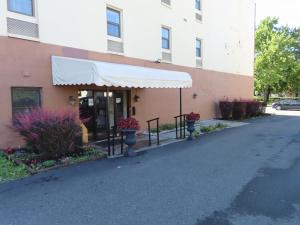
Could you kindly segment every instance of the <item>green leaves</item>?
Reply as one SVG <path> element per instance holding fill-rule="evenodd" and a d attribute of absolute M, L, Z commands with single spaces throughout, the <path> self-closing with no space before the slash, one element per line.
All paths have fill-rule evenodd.
<path fill-rule="evenodd" d="M 256 32 L 256 51 L 255 74 L 255 90 L 260 93 L 266 93 L 268 89 L 276 93 L 283 92 L 287 92 L 298 93 L 300 90 L 300 65 L 299 67 L 300 59 L 300 29 L 292 28 L 285 26 L 279 26 L 278 22 L 278 18 L 271 18 L 269 17 L 261 22 Z"/>

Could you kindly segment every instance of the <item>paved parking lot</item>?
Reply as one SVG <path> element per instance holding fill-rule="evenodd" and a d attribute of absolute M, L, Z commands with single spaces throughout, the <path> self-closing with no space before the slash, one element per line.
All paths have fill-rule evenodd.
<path fill-rule="evenodd" d="M 0 225 L 7 225 L 255 225 L 299 225 L 300 217 L 300 125 L 300 116 L 272 116 L 251 120 L 248 125 L 224 130 L 219 132 L 203 135 L 197 140 L 177 143 L 152 150 L 132 159 L 124 158 L 94 162 L 61 169 L 38 175 L 19 181 L 0 185 Z"/>

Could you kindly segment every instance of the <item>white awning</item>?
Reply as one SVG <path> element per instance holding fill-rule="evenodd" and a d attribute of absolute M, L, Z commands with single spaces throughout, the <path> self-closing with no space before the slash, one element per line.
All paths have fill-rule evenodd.
<path fill-rule="evenodd" d="M 140 88 L 188 88 L 192 87 L 192 81 L 191 76 L 187 73 L 174 71 L 155 69 L 143 67 L 121 64 L 110 63 L 98 61 L 52 56 L 52 65 L 53 85 L 89 85 L 94 84 L 98 86 L 112 86 L 117 87 Z"/>

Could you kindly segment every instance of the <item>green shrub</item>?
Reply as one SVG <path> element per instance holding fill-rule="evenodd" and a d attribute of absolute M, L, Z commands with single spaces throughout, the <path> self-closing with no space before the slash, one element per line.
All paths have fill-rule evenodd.
<path fill-rule="evenodd" d="M 228 127 L 228 125 L 226 124 L 221 123 L 217 123 L 215 126 L 215 128 L 219 129 L 223 129 Z"/>
<path fill-rule="evenodd" d="M 54 160 L 49 160 L 42 162 L 42 166 L 46 168 L 52 167 L 56 165 L 56 161 Z"/>
<path fill-rule="evenodd" d="M 0 182 L 12 180 L 19 179 L 29 175 L 29 174 L 25 167 L 16 165 L 10 161 L 6 159 L 3 155 L 0 155 Z"/>
<path fill-rule="evenodd" d="M 203 126 L 205 127 L 201 127 L 200 130 L 202 133 L 206 133 L 211 132 L 215 130 L 215 127 L 213 126 Z"/>
<path fill-rule="evenodd" d="M 213 132 L 214 131 L 226 128 L 228 127 L 228 125 L 221 123 L 217 123 L 216 125 L 204 126 L 200 128 L 200 131 L 203 133 Z"/>

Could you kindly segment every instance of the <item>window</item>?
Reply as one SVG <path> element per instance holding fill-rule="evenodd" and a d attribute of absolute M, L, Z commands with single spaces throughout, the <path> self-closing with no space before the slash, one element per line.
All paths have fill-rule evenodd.
<path fill-rule="evenodd" d="M 8 10 L 14 12 L 30 16 L 34 16 L 33 4 L 33 0 L 8 0 Z"/>
<path fill-rule="evenodd" d="M 40 107 L 41 107 L 41 89 L 39 88 L 12 88 L 12 110 L 14 115 L 15 113 L 25 111 L 31 108 Z"/>
<path fill-rule="evenodd" d="M 201 10 L 201 0 L 195 0 L 195 7 L 197 10 Z"/>
<path fill-rule="evenodd" d="M 107 34 L 110 36 L 121 38 L 121 16 L 120 11 L 115 10 L 110 8 L 107 8 Z"/>
<path fill-rule="evenodd" d="M 169 50 L 170 48 L 170 29 L 163 27 L 162 28 L 162 48 L 165 49 Z"/>
<path fill-rule="evenodd" d="M 202 56 L 202 43 L 200 39 L 196 39 L 196 57 L 201 58 Z"/>

